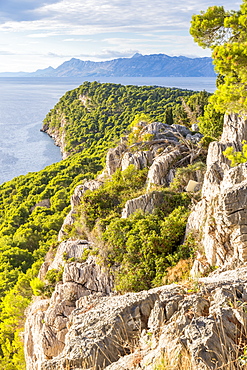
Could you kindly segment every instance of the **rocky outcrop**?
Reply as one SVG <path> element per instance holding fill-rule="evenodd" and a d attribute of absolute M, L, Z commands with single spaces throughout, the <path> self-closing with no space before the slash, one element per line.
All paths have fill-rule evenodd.
<path fill-rule="evenodd" d="M 160 139 L 169 139 L 173 140 L 177 142 L 179 141 L 178 137 L 175 135 L 179 133 L 176 128 L 170 125 L 159 122 L 153 122 L 149 124 L 144 126 L 140 134 L 141 135 L 149 134 L 153 136 L 153 139 L 159 140 Z M 190 132 L 188 129 L 188 133 Z"/>
<path fill-rule="evenodd" d="M 88 248 L 90 244 L 86 241 L 74 240 L 69 240 L 60 244 L 54 259 L 51 263 L 47 262 L 42 266 L 39 276 L 44 279 L 45 275 L 48 271 L 53 269 L 57 271 L 63 269 L 62 281 L 56 284 L 54 291 L 49 299 L 36 298 L 34 302 L 29 308 L 27 312 L 27 318 L 25 326 L 25 353 L 27 370 L 39 370 L 43 368 L 41 365 L 42 362 L 57 356 L 62 352 L 66 343 L 65 338 L 71 324 L 69 320 L 70 315 L 77 307 L 82 298 L 93 294 L 100 296 L 110 295 L 112 287 L 112 280 L 108 275 L 96 262 L 95 257 L 91 256 L 84 262 L 81 260 L 84 250 Z"/>
<path fill-rule="evenodd" d="M 182 125 L 176 124 L 174 124 L 170 125 L 159 122 L 153 122 L 149 124 L 144 126 L 140 133 L 140 135 L 148 134 L 152 135 L 154 140 L 167 139 L 175 142 L 179 142 L 180 138 L 186 138 L 190 139 L 194 141 L 198 141 L 196 138 L 202 137 L 203 135 L 196 133 L 196 134 L 192 132 L 186 127 Z"/>
<path fill-rule="evenodd" d="M 182 149 L 182 147 L 179 143 L 180 139 L 185 139 L 194 142 L 198 142 L 202 137 L 202 135 L 198 133 L 194 133 L 184 126 L 176 124 L 170 125 L 159 122 L 153 122 L 149 124 L 145 122 L 139 122 L 139 126 L 132 128 L 138 130 L 141 126 L 142 128 L 138 135 L 140 138 L 145 136 L 146 134 L 151 135 L 150 141 L 138 142 L 128 148 L 125 140 L 115 148 L 109 149 L 106 158 L 106 174 L 111 175 L 119 168 L 125 170 L 131 163 L 138 169 L 142 169 L 150 166 L 162 162 L 161 166 L 165 167 L 163 163 L 169 161 L 169 158 L 165 159 L 164 158 L 160 159 L 159 153 L 164 151 L 163 155 L 170 153 L 170 156 L 174 162 L 175 157 L 173 157 L 177 148 Z M 128 151 L 139 147 L 148 147 L 150 150 Z M 160 185 L 166 182 L 166 180 L 162 183 L 161 180 L 155 183 Z"/>
<path fill-rule="evenodd" d="M 70 200 L 71 204 L 71 210 L 66 217 L 60 230 L 58 236 L 58 241 L 62 241 L 64 237 L 68 236 L 67 235 L 67 231 L 66 229 L 74 224 L 75 220 L 76 207 L 80 204 L 81 199 L 85 191 L 89 190 L 93 191 L 97 189 L 104 183 L 98 180 L 88 180 L 81 184 L 76 187 L 72 196 Z"/>
<path fill-rule="evenodd" d="M 154 365 L 160 357 L 165 356 L 174 369 L 181 369 L 182 361 L 188 360 L 191 370 L 209 370 L 226 366 L 231 363 L 232 369 L 237 369 L 237 360 L 243 352 L 243 343 L 245 336 L 246 315 L 245 308 L 247 300 L 247 266 L 226 273 L 214 274 L 210 277 L 197 280 L 197 284 L 185 287 L 175 284 L 161 287 L 138 293 L 130 293 L 120 296 L 110 296 L 106 297 L 101 294 L 82 296 L 76 301 L 76 307 L 68 309 L 67 333 L 62 351 L 56 355 L 55 350 L 51 348 L 52 342 L 41 342 L 48 355 L 39 358 L 38 367 L 34 363 L 27 365 L 27 369 L 52 370 L 61 370 L 67 368 L 81 370 L 89 369 L 126 370 L 136 369 L 153 370 Z M 42 331 L 42 320 L 47 322 L 47 300 L 35 302 L 32 309 L 36 314 L 36 327 Z M 26 335 L 29 341 L 26 345 L 26 352 L 29 357 L 38 342 L 31 341 L 32 333 L 27 330 Z M 49 325 L 54 328 L 54 320 Z M 62 328 L 62 320 L 57 325 Z M 44 347 L 44 343 L 48 343 L 50 347 Z M 42 338 L 37 335 L 38 341 Z"/>
<path fill-rule="evenodd" d="M 106 158 L 106 171 L 109 176 L 111 176 L 117 169 L 121 167 L 121 163 L 123 154 L 127 150 L 127 146 L 123 143 L 124 144 L 119 144 L 116 148 L 112 148 L 108 150 Z"/>
<path fill-rule="evenodd" d="M 123 155 L 121 163 L 121 167 L 122 171 L 123 171 L 128 168 L 128 166 L 132 164 L 139 170 L 148 167 L 152 164 L 154 156 L 154 153 L 151 151 L 142 151 L 138 152 L 127 152 Z"/>
<path fill-rule="evenodd" d="M 39 272 L 39 278 L 43 281 L 48 270 L 54 269 L 58 270 L 64 267 L 68 260 L 76 260 L 80 259 L 84 251 L 85 250 L 91 248 L 91 243 L 86 240 L 82 240 L 78 239 L 74 240 L 72 238 L 60 243 L 56 251 L 50 250 L 47 254 Z"/>
<path fill-rule="evenodd" d="M 152 213 L 155 208 L 161 205 L 164 199 L 162 192 L 154 191 L 155 192 L 148 193 L 141 196 L 127 201 L 123 210 L 122 211 L 122 218 L 126 218 L 138 210 L 141 210 L 146 213 Z"/>
<path fill-rule="evenodd" d="M 177 160 L 181 157 L 182 153 L 182 152 L 181 148 L 176 148 L 178 149 L 168 150 L 164 152 L 159 156 L 158 156 L 154 159 L 153 163 L 150 168 L 147 176 L 148 188 L 149 189 L 150 188 L 152 184 L 157 185 L 168 185 L 171 181 L 174 175 L 173 171 L 171 174 L 170 170 L 174 164 L 176 160 Z"/>
<path fill-rule="evenodd" d="M 82 197 L 85 192 L 85 191 L 89 190 L 93 191 L 98 189 L 103 183 L 102 181 L 94 180 L 89 180 L 87 181 L 86 181 L 82 184 L 78 185 L 75 189 L 75 190 L 71 198 L 71 207 L 73 208 L 79 205 Z"/>
<path fill-rule="evenodd" d="M 205 175 L 202 190 L 202 200 L 195 207 L 188 221 L 187 232 L 195 230 L 201 237 L 201 242 L 204 248 L 206 258 L 210 265 L 228 268 L 242 263 L 247 260 L 247 171 L 245 163 L 237 166 L 238 167 L 231 168 L 227 159 L 223 156 L 222 152 L 228 146 L 232 146 L 237 150 L 241 150 L 242 140 L 247 140 L 247 119 L 234 114 L 225 118 L 223 132 L 220 142 L 214 142 L 210 144 L 207 159 L 207 171 Z"/>

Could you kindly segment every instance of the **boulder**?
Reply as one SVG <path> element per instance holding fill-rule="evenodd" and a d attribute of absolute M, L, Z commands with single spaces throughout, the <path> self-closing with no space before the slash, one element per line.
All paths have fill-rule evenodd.
<path fill-rule="evenodd" d="M 122 158 L 121 165 L 122 171 L 123 171 L 128 168 L 128 166 L 132 164 L 139 170 L 148 167 L 152 164 L 154 156 L 153 152 L 151 151 L 141 151 L 137 152 L 125 152 Z"/>
<path fill-rule="evenodd" d="M 121 165 L 122 157 L 127 148 L 126 144 L 122 143 L 124 144 L 119 144 L 116 148 L 112 148 L 108 150 L 106 157 L 106 171 L 110 177 L 119 167 L 120 169 Z"/>
<path fill-rule="evenodd" d="M 150 188 L 152 184 L 157 185 L 168 185 L 169 183 L 169 172 L 171 168 L 175 162 L 177 160 L 181 157 L 182 153 L 181 149 L 177 148 L 163 154 L 163 153 L 155 158 L 150 168 L 147 176 L 148 188 L 149 189 Z"/>
<path fill-rule="evenodd" d="M 163 201 L 163 197 L 162 192 L 155 191 L 153 192 L 142 195 L 141 196 L 127 201 L 122 211 L 122 218 L 126 218 L 128 217 L 133 213 L 138 210 L 141 210 L 146 213 L 152 213 L 155 208 L 156 207 L 160 206 Z"/>

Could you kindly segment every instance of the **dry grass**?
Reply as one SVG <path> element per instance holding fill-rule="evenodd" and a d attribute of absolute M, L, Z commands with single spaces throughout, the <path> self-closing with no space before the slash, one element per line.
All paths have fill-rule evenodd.
<path fill-rule="evenodd" d="M 212 356 L 215 354 L 218 359 L 218 363 L 215 358 L 215 365 L 213 362 L 213 356 L 211 358 L 211 364 L 206 364 L 202 359 L 198 358 L 197 359 L 202 365 L 199 369 L 212 370 L 247 370 L 247 341 L 246 328 L 241 326 L 241 328 L 236 325 L 236 340 L 235 345 L 232 343 L 231 351 L 229 348 L 229 339 L 226 338 L 225 329 L 221 320 L 216 326 L 216 330 L 213 332 L 220 338 L 221 353 L 212 351 L 211 352 Z M 169 355 L 165 352 L 161 358 L 157 362 L 154 366 L 152 370 L 197 370 L 198 367 L 195 361 L 193 361 L 189 353 L 185 347 L 180 353 L 175 351 L 169 354 Z"/>
<path fill-rule="evenodd" d="M 154 366 L 153 370 L 195 370 L 195 369 L 192 365 L 191 359 L 189 354 L 184 350 L 183 352 L 178 355 L 177 353 L 172 354 L 168 357 L 168 353 L 164 353 L 163 355 Z"/>
<path fill-rule="evenodd" d="M 179 260 L 179 261 L 175 266 L 167 268 L 167 273 L 165 277 L 163 282 L 166 284 L 170 284 L 174 282 L 179 282 L 190 278 L 190 273 L 193 263 L 192 259 L 187 259 L 185 260 Z"/>

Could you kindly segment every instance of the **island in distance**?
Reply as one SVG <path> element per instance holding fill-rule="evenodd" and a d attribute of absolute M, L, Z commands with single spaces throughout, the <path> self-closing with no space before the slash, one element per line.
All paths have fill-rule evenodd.
<path fill-rule="evenodd" d="M 50 67 L 44 69 L 40 69 L 35 72 L 28 73 L 26 72 L 10 72 L 0 73 L 0 77 L 104 77 L 177 77 L 215 77 L 215 73 L 211 57 L 195 58 L 190 58 L 183 56 L 173 56 L 173 57 L 163 54 L 158 54 L 144 55 L 137 53 L 130 58 L 119 58 L 108 61 L 98 62 L 88 61 L 84 61 L 74 58 L 65 62 L 56 68 Z"/>

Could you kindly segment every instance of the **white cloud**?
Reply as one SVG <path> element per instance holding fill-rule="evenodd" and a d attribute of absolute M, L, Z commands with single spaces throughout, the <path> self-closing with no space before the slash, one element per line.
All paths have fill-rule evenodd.
<path fill-rule="evenodd" d="M 197 13 L 203 9 L 220 1 L 203 1 L 201 2 L 189 0 L 181 3 L 181 1 L 163 0 L 138 0 L 134 1 L 128 0 L 123 1 L 119 0 L 86 0 L 82 1 L 76 0 L 62 0 L 62 1 L 46 5 L 36 9 L 37 20 L 26 20 L 17 22 L 13 21 L 5 22 L 4 26 L 5 28 L 19 31 L 24 29 L 32 31 L 36 30 L 40 30 L 57 34 L 72 35 L 96 34 L 100 32 L 134 32 L 142 30 L 146 32 L 160 30 L 183 29 L 189 27 L 190 18 L 193 13 Z"/>
<path fill-rule="evenodd" d="M 70 58 L 75 57 L 96 60 L 103 60 L 113 58 L 130 56 L 137 51 L 143 54 L 150 54 L 161 53 L 178 55 L 189 54 L 205 56 L 209 55 L 209 51 L 202 50 L 194 43 L 192 38 L 189 34 L 190 21 L 192 14 L 196 14 L 212 5 L 221 5 L 220 0 L 203 0 L 199 2 L 195 0 L 153 0 L 89 0 L 8 0 L 4 0 L 4 5 L 0 10 L 0 31 L 7 44 L 1 48 L 11 51 L 8 61 L 6 56 L 6 66 L 4 70 L 8 70 L 11 63 L 11 53 L 18 55 L 23 54 L 23 59 L 19 59 L 20 69 L 25 70 L 25 60 L 24 56 L 35 55 L 40 57 L 33 60 L 33 69 L 43 68 L 48 61 L 52 59 L 55 63 L 59 64 L 63 58 Z M 240 5 L 230 0 L 224 0 L 225 9 L 238 9 Z M 15 60 L 15 69 L 19 64 Z M 28 66 L 32 63 L 29 57 Z M 25 48 L 21 45 L 25 44 Z"/>

